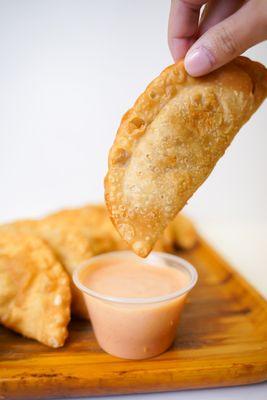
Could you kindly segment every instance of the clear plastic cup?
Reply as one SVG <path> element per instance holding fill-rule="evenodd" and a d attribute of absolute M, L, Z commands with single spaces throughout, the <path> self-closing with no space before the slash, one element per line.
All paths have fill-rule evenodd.
<path fill-rule="evenodd" d="M 116 251 L 118 252 L 107 253 L 94 257 L 85 262 L 76 269 L 73 275 L 74 284 L 82 291 L 89 313 L 95 335 L 100 346 L 107 352 L 118 357 L 129 359 L 143 359 L 155 356 L 167 350 L 171 345 L 175 338 L 180 315 L 187 295 L 196 283 L 198 276 L 195 269 L 190 263 L 179 257 L 165 253 L 152 252 L 142 263 L 150 264 L 156 267 L 162 268 L 167 267 L 175 268 L 188 275 L 188 280 L 186 285 L 179 290 L 163 296 L 143 298 L 128 298 L 108 296 L 93 290 L 83 284 L 83 273 L 88 273 L 88 268 L 100 260 L 107 260 L 114 257 L 134 260 L 140 262 L 140 258 L 130 251 Z"/>

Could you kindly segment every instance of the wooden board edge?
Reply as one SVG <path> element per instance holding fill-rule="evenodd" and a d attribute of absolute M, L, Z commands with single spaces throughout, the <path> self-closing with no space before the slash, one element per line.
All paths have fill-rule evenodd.
<path fill-rule="evenodd" d="M 245 385 L 259 383 L 267 381 L 267 362 L 262 364 L 256 363 L 253 365 L 242 364 L 236 365 L 234 364 L 225 366 L 220 369 L 220 373 L 212 367 L 204 370 L 192 371 L 192 377 L 189 373 L 185 379 L 181 379 L 180 371 L 166 371 L 158 370 L 156 374 L 154 370 L 146 372 L 145 380 L 143 373 L 139 370 L 140 376 L 135 371 L 129 372 L 126 375 L 119 373 L 115 380 L 113 376 L 99 376 L 97 381 L 95 376 L 87 379 L 74 376 L 68 376 L 53 374 L 43 374 L 43 376 L 37 374 L 30 380 L 23 379 L 23 377 L 9 381 L 0 380 L 0 400 L 33 400 L 46 398 L 53 399 L 63 397 L 67 397 L 71 398 L 80 397 L 145 393 L 154 392 L 165 392 L 185 390 Z M 97 387 L 95 384 L 96 380 L 98 383 Z M 229 376 L 229 367 L 231 371 Z M 228 375 L 228 379 L 224 378 Z"/>
<path fill-rule="evenodd" d="M 198 235 L 199 243 L 208 250 L 209 253 L 214 255 L 219 261 L 221 266 L 223 266 L 225 270 L 229 271 L 246 291 L 250 293 L 261 305 L 266 311 L 267 313 L 267 301 L 252 284 L 251 285 L 248 281 L 240 272 L 230 265 L 230 262 L 229 262 L 221 255 L 219 251 L 210 245 L 202 236 Z"/>

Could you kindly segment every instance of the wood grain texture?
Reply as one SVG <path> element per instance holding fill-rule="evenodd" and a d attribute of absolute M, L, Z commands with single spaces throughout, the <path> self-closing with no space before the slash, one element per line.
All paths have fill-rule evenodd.
<path fill-rule="evenodd" d="M 0 328 L 0 399 L 49 399 L 61 397 L 74 397 L 96 395 L 166 391 L 174 390 L 246 384 L 264 381 L 267 377 L 267 302 L 205 242 L 201 239 L 198 245 L 190 251 L 178 254 L 193 263 L 199 274 L 199 282 L 190 295 L 183 314 L 175 342 L 169 351 L 152 359 L 141 361 L 129 361 L 116 358 L 104 353 L 96 342 L 88 322 L 76 320 L 72 321 L 70 329 L 70 337 L 64 347 L 56 350 L 48 348 L 36 342 L 23 338 L 4 328 Z"/>

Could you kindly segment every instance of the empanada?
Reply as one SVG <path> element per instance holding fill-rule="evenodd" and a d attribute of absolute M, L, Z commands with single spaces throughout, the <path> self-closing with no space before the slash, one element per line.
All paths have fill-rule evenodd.
<path fill-rule="evenodd" d="M 51 347 L 58 347 L 63 346 L 68 333 L 67 326 L 70 319 L 70 306 L 71 298 L 69 282 L 69 277 L 50 249 L 40 238 L 19 232 L 13 232 L 6 230 L 2 230 L 0 237 L 0 322 L 7 327 L 16 331 L 27 337 L 35 339 Z"/>
<path fill-rule="evenodd" d="M 158 242 L 163 241 L 164 245 L 164 251 L 168 250 L 172 251 L 178 249 L 189 250 L 193 248 L 197 241 L 197 233 L 195 228 L 193 224 L 190 219 L 183 215 L 184 214 L 179 213 L 169 224 L 165 230 L 163 236 Z"/>
<path fill-rule="evenodd" d="M 267 77 L 265 67 L 244 57 L 239 57 L 230 63 L 204 77 L 198 78 L 190 77 L 185 71 L 183 62 L 168 67 L 151 83 L 129 111 L 123 116 L 116 138 L 109 155 L 109 167 L 105 182 L 105 196 L 111 219 L 122 237 L 138 255 L 144 257 L 148 255 L 156 241 L 170 222 L 184 206 L 188 200 L 209 175 L 217 162 L 231 142 L 237 132 L 256 110 L 267 95 Z"/>
<path fill-rule="evenodd" d="M 57 255 L 71 277 L 75 268 L 80 264 L 95 255 L 106 252 L 118 250 L 121 240 L 108 217 L 107 213 L 103 206 L 89 205 L 78 209 L 72 209 L 60 211 L 44 218 L 38 222 L 38 234 L 47 241 Z M 77 317 L 88 318 L 88 312 L 81 291 L 73 284 L 71 279 L 72 303 L 72 311 Z"/>

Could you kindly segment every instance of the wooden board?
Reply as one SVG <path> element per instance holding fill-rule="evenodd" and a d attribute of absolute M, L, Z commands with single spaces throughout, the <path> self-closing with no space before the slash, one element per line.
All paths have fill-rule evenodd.
<path fill-rule="evenodd" d="M 265 300 L 210 247 L 201 240 L 199 244 L 192 251 L 179 254 L 194 264 L 199 273 L 199 282 L 190 295 L 183 314 L 175 343 L 169 351 L 153 359 L 142 361 L 129 361 L 116 358 L 101 351 L 87 322 L 73 320 L 70 326 L 70 338 L 62 349 L 54 350 L 35 342 L 21 337 L 4 328 L 0 328 L 0 399 L 35 399 L 130 393 L 151 392 L 245 384 L 260 382 L 267 379 L 267 306 Z"/>

